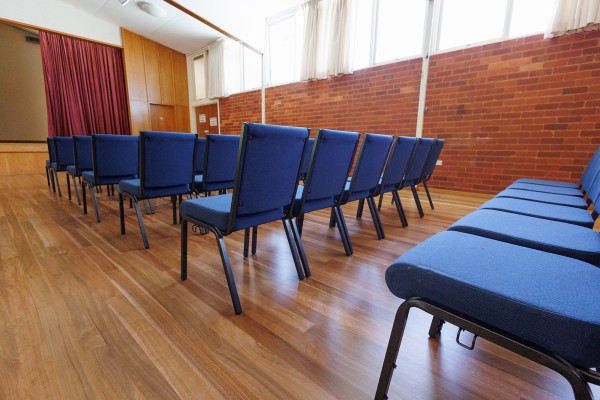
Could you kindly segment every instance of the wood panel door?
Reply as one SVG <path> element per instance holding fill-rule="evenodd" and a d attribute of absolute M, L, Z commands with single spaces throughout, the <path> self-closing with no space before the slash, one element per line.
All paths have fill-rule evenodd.
<path fill-rule="evenodd" d="M 150 104 L 151 129 L 157 131 L 170 131 L 172 132 L 177 130 L 177 123 L 175 117 L 175 111 L 173 106 L 160 105 L 156 104 Z"/>
<path fill-rule="evenodd" d="M 197 132 L 199 137 L 205 137 L 207 133 L 214 134 L 219 133 L 218 117 L 218 106 L 216 103 L 207 105 L 195 107 L 196 122 Z"/>

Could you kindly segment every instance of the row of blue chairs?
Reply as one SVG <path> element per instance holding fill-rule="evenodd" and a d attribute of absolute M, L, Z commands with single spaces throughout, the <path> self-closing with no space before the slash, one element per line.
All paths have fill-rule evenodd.
<path fill-rule="evenodd" d="M 535 179 L 520 179 L 475 211 L 459 220 L 446 231 L 438 234 L 415 247 L 392 263 L 386 271 L 386 282 L 393 294 L 407 300 L 398 308 L 375 399 L 386 398 L 408 313 L 414 306 L 434 315 L 429 333 L 432 338 L 438 336 L 445 320 L 459 327 L 457 342 L 464 329 L 476 335 L 471 343 L 463 346 L 473 349 L 476 337 L 480 336 L 556 371 L 569 381 L 576 399 L 589 400 L 593 397 L 588 383 L 600 384 L 600 289 L 600 234 L 592 229 L 598 216 L 594 206 L 600 205 L 600 147 L 582 174 L 579 184 Z"/>

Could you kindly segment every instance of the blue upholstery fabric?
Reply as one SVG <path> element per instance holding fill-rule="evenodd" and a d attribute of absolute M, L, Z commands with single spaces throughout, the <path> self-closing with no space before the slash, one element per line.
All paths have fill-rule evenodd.
<path fill-rule="evenodd" d="M 243 166 L 239 171 L 236 183 L 237 205 L 237 215 L 253 214 L 284 207 L 292 203 L 293 198 L 300 170 L 301 158 L 309 133 L 308 129 L 302 128 L 255 124 L 245 124 L 245 133 L 247 140 L 242 162 Z"/>
<path fill-rule="evenodd" d="M 583 226 L 589 228 L 593 228 L 594 221 L 590 213 L 585 210 L 572 207 L 568 207 L 556 205 L 540 203 L 525 200 L 508 198 L 494 198 L 483 204 L 479 209 L 492 209 L 524 215 L 563 222 Z"/>
<path fill-rule="evenodd" d="M 89 170 L 93 170 L 92 144 L 92 140 L 91 136 L 73 136 L 74 168 L 74 172 L 69 172 L 75 176 L 80 176 L 83 171 Z"/>
<path fill-rule="evenodd" d="M 73 153 L 73 141 L 72 137 L 54 137 L 55 154 L 56 160 L 52 165 L 56 171 L 66 171 L 67 166 L 74 164 Z"/>
<path fill-rule="evenodd" d="M 88 180 L 91 174 L 81 174 L 86 181 L 99 185 L 110 184 L 115 184 L 124 179 L 134 179 L 138 178 L 138 148 L 139 136 L 97 134 L 92 136 L 92 148 L 94 169 L 93 180 Z"/>
<path fill-rule="evenodd" d="M 418 146 L 418 139 L 413 137 L 403 137 L 401 136 L 396 138 L 389 157 L 388 158 L 381 183 L 383 184 L 378 193 L 385 193 L 400 187 L 407 173 L 413 154 L 416 150 L 416 146 Z"/>
<path fill-rule="evenodd" d="M 71 166 L 67 166 L 66 171 L 70 174 L 74 176 L 78 176 L 77 174 L 77 170 L 75 166 L 76 165 L 69 165 Z"/>
<path fill-rule="evenodd" d="M 422 175 L 422 173 L 433 145 L 434 145 L 436 139 L 428 138 L 423 138 L 419 140 L 419 143 L 416 149 L 409 169 L 406 175 L 406 184 L 403 186 L 412 186 L 418 183 Z"/>
<path fill-rule="evenodd" d="M 304 192 L 304 186 L 299 186 L 294 205 L 294 215 L 303 212 L 309 212 L 333 206 L 335 196 L 341 193 L 346 184 L 346 179 L 353 160 L 360 134 L 356 132 L 350 132 L 324 129 L 320 129 L 317 133 L 312 160 L 306 181 L 306 187 L 308 187 L 308 194 Z M 305 193 L 305 199 L 301 198 Z"/>
<path fill-rule="evenodd" d="M 195 189 L 202 192 L 206 192 L 214 190 L 229 189 L 233 188 L 238 155 L 239 150 L 240 136 L 236 135 L 222 135 L 210 134 L 206 136 L 206 148 L 205 163 L 203 175 L 202 187 L 195 187 Z"/>
<path fill-rule="evenodd" d="M 146 188 L 142 196 L 141 192 L 140 179 L 132 179 L 128 180 L 121 180 L 118 185 L 119 192 L 128 194 L 138 199 L 148 199 L 171 196 L 172 195 L 185 194 L 190 191 L 190 186 L 186 184 L 152 188 Z"/>
<path fill-rule="evenodd" d="M 454 223 L 448 230 L 464 232 L 531 248 L 575 258 L 596 265 L 600 265 L 600 234 L 594 230 L 575 225 L 533 217 L 493 210 L 476 210 Z"/>
<path fill-rule="evenodd" d="M 435 142 L 432 148 L 424 166 L 422 173 L 422 179 L 426 179 L 433 174 L 437 161 L 438 160 L 442 150 L 445 143 L 445 139 L 435 139 Z"/>
<path fill-rule="evenodd" d="M 304 180 L 306 177 L 313 152 L 314 147 L 315 143 L 315 138 L 309 138 L 304 150 L 302 157 L 300 175 L 300 180 Z"/>
<path fill-rule="evenodd" d="M 51 165 L 51 164 L 56 162 L 55 155 L 54 138 L 48 137 L 47 140 L 48 151 L 49 157 L 50 167 Z"/>
<path fill-rule="evenodd" d="M 336 200 L 341 204 L 360 199 L 366 198 L 375 193 L 393 140 L 393 136 L 387 135 L 371 134 L 367 133 L 364 138 L 358 158 L 355 165 L 351 180 L 344 191 L 341 195 L 336 196 Z"/>
<path fill-rule="evenodd" d="M 194 160 L 194 170 L 196 175 L 199 175 L 203 173 L 204 169 L 205 158 L 206 140 L 205 138 L 198 137 L 196 141 L 195 155 Z"/>
<path fill-rule="evenodd" d="M 553 204 L 584 209 L 588 209 L 588 205 L 584 199 L 576 196 L 561 195 L 514 189 L 506 189 L 495 196 L 501 198 L 503 197 L 520 199 L 549 204 Z"/>
<path fill-rule="evenodd" d="M 536 192 L 553 194 L 574 196 L 581 197 L 583 196 L 582 192 L 578 189 L 561 187 L 554 187 L 534 184 L 520 183 L 513 183 L 506 188 L 509 189 L 516 189 L 526 191 L 532 191 Z"/>
<path fill-rule="evenodd" d="M 167 132 L 141 131 L 140 136 L 141 162 L 140 178 L 141 184 L 141 198 L 148 198 L 187 193 L 192 183 L 194 175 L 194 159 L 196 139 L 196 134 Z M 164 189 L 168 187 L 172 189 L 171 193 L 157 196 L 157 193 L 164 193 L 164 190 L 158 191 L 152 191 L 151 189 Z M 182 191 L 182 187 L 188 187 L 188 189 Z"/>
<path fill-rule="evenodd" d="M 520 178 L 513 183 L 519 183 L 536 184 L 545 186 L 560 187 L 570 188 L 574 189 L 578 189 L 578 185 L 574 183 L 568 182 L 553 181 L 549 180 L 544 180 L 529 178 Z"/>
<path fill-rule="evenodd" d="M 45 163 L 45 164 L 47 168 L 50 167 L 51 167 L 51 162 L 50 160 L 46 160 Z"/>
<path fill-rule="evenodd" d="M 441 232 L 410 250 L 392 263 L 386 272 L 386 282 L 392 293 L 401 298 L 421 297 L 496 328 L 553 354 L 559 355 L 576 366 L 587 368 L 600 366 L 600 309 L 600 269 L 578 260 L 459 232 Z"/>

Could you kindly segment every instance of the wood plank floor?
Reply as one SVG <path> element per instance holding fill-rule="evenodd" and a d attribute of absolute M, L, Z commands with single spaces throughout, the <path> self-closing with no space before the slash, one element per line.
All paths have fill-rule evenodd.
<path fill-rule="evenodd" d="M 171 223 L 170 203 L 157 200 L 155 215 L 144 215 L 151 248 L 144 251 L 134 211 L 126 208 L 127 235 L 120 236 L 117 199 L 99 195 L 101 223 L 65 196 L 60 198 L 47 188 L 44 175 L 0 176 L 0 399 L 373 399 L 395 311 L 402 301 L 389 293 L 384 281 L 384 269 L 396 257 L 474 209 L 485 200 L 473 197 L 440 194 L 435 197 L 436 210 L 425 208 L 426 216 L 420 220 L 408 193 L 402 194 L 410 226 L 403 230 L 388 196 L 382 212 L 386 239 L 378 242 L 367 210 L 362 220 L 355 220 L 356 205 L 343 207 L 354 247 L 354 255 L 346 258 L 337 230 L 328 228 L 328 212 L 307 215 L 303 239 L 313 276 L 299 283 L 280 222 L 259 227 L 258 253 L 246 259 L 242 256 L 243 234 L 237 233 L 225 238 L 245 313 L 234 316 L 214 237 L 190 233 L 188 281 L 179 280 L 180 227 Z M 560 376 L 480 339 L 472 352 L 454 343 L 455 327 L 446 325 L 440 341 L 428 340 L 429 316 L 419 312 L 412 312 L 390 390 L 390 399 L 572 399 L 569 385 Z"/>

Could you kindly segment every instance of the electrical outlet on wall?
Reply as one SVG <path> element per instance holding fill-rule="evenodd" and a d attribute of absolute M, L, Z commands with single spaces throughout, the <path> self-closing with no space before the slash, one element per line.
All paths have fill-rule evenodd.
<path fill-rule="evenodd" d="M 442 164 L 442 160 L 437 160 L 436 163 L 437 166 L 441 166 Z"/>

